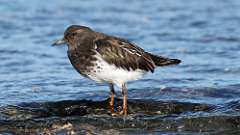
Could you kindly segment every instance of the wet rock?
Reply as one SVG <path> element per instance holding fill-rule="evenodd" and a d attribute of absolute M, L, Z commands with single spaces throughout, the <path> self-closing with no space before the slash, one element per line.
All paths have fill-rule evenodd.
<path fill-rule="evenodd" d="M 119 116 L 115 117 L 111 116 L 108 112 L 108 100 L 102 101 L 78 100 L 80 101 L 64 101 L 56 102 L 34 103 L 24 103 L 17 106 L 8 106 L 0 108 L 0 131 L 5 133 L 24 134 L 33 134 L 37 133 L 48 134 L 83 134 L 87 133 L 96 134 L 106 134 L 110 133 L 109 131 L 124 133 L 130 133 L 134 131 L 142 130 L 144 132 L 174 131 L 194 133 L 205 132 L 219 133 L 233 130 L 238 131 L 240 122 L 240 116 L 227 116 L 216 111 L 218 106 L 203 104 L 185 103 L 172 101 L 168 102 L 164 102 L 147 100 L 129 100 L 128 109 L 129 107 L 129 115 L 126 117 Z M 118 108 L 122 103 L 120 99 L 116 99 L 116 104 L 115 108 Z"/>

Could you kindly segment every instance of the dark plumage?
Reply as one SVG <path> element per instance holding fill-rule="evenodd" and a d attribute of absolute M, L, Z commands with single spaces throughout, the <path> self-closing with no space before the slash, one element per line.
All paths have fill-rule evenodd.
<path fill-rule="evenodd" d="M 87 27 L 77 25 L 73 25 L 68 27 L 64 33 L 64 38 L 55 42 L 53 45 L 56 45 L 66 43 L 68 46 L 68 56 L 72 64 L 77 71 L 84 76 L 96 81 L 101 82 L 109 83 L 111 91 L 111 100 L 110 104 L 111 112 L 113 112 L 113 103 L 115 94 L 113 86 L 115 84 L 123 89 L 123 96 L 124 100 L 123 105 L 123 109 L 122 113 L 126 115 L 127 113 L 127 89 L 125 85 L 126 81 L 136 80 L 140 78 L 144 73 L 149 71 L 154 73 L 154 69 L 158 66 L 163 66 L 175 64 L 179 64 L 181 61 L 177 59 L 171 59 L 160 56 L 155 55 L 145 51 L 141 48 L 132 43 L 127 40 L 120 38 L 93 31 L 93 30 Z"/>

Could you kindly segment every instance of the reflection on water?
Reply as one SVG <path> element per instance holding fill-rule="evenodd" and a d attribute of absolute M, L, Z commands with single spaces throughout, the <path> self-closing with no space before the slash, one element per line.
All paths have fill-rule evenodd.
<path fill-rule="evenodd" d="M 239 23 L 240 9 L 240 2 L 236 0 L 214 0 L 210 1 L 176 0 L 163 1 L 155 0 L 150 1 L 126 0 L 116 1 L 111 3 L 104 0 L 84 1 L 53 0 L 49 1 L 44 0 L 40 1 L 12 0 L 14 1 L 0 0 L 0 111 L 0 133 L 26 134 L 30 133 L 83 134 L 87 133 L 98 134 L 190 134 L 239 134 L 239 123 L 240 67 Z M 97 84 L 82 77 L 73 69 L 66 55 L 66 47 L 54 48 L 50 46 L 52 42 L 62 36 L 64 29 L 71 24 L 77 24 L 86 25 L 98 31 L 126 38 L 150 52 L 183 60 L 183 63 L 177 66 L 165 67 L 157 69 L 154 74 L 147 74 L 144 79 L 129 83 L 129 109 L 130 115 L 126 118 L 112 117 L 108 114 L 107 107 L 108 87 L 103 84 Z M 121 99 L 116 106 L 121 105 Z M 119 91 L 117 96 L 121 96 Z"/>

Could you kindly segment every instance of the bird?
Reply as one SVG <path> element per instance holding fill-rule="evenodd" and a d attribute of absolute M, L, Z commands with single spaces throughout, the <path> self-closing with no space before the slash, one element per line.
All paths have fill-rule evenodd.
<path fill-rule="evenodd" d="M 181 60 L 177 59 L 173 59 L 153 54 L 144 50 L 140 47 L 126 39 L 96 31 L 86 26 L 78 25 L 71 25 L 65 29 L 63 38 L 57 40 L 51 45 L 55 46 L 65 44 L 68 46 L 67 54 L 70 62 L 77 71 L 83 76 L 99 83 L 104 83 L 109 84 L 110 89 L 110 93 L 109 110 L 112 115 L 117 114 L 123 116 L 127 116 L 127 104 L 128 90 L 126 84 L 127 82 L 137 80 L 142 78 L 145 73 L 150 72 L 154 72 L 155 68 L 163 66 L 172 65 L 181 63 Z M 122 105 L 122 109 L 115 113 L 114 106 L 115 91 L 114 86 L 119 87 L 122 91 L 123 100 Z"/>

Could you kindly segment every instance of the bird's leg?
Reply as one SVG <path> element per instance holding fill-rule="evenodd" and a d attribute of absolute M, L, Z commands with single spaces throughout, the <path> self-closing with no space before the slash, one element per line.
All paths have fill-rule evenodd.
<path fill-rule="evenodd" d="M 122 111 L 119 113 L 125 116 L 127 115 L 127 100 L 128 92 L 127 88 L 125 84 L 122 85 L 122 90 L 123 100 Z"/>
<path fill-rule="evenodd" d="M 115 94 L 114 85 L 112 83 L 108 86 L 110 86 L 110 96 L 109 109 L 111 113 L 114 113 L 114 100 Z"/>

